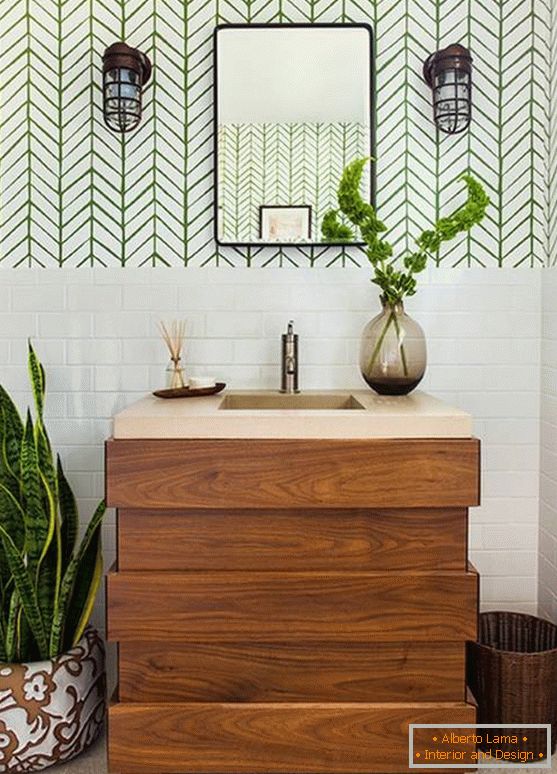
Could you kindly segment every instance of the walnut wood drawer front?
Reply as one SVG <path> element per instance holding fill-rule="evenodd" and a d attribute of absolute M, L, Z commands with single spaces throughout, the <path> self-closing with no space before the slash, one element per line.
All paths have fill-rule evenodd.
<path fill-rule="evenodd" d="M 281 643 L 197 644 L 137 643 L 121 642 L 119 648 L 119 699 L 124 702 L 369 702 L 462 701 L 465 697 L 465 642 L 357 643 Z"/>
<path fill-rule="evenodd" d="M 443 509 L 367 510 L 274 510 L 260 511 L 238 510 L 193 510 L 175 511 L 119 510 L 118 551 L 120 570 L 204 570 L 351 571 L 450 570 L 464 570 L 466 566 L 467 540 L 467 509 Z"/>
<path fill-rule="evenodd" d="M 108 578 L 108 636 L 117 641 L 202 642 L 300 642 L 345 641 L 359 642 L 400 641 L 448 641 L 476 639 L 477 573 L 467 572 L 405 573 L 347 573 L 205 572 L 183 573 L 128 572 L 110 574 Z"/>
<path fill-rule="evenodd" d="M 275 440 L 179 440 L 120 439 L 107 442 L 107 501 L 110 506 L 147 509 L 214 508 L 380 508 L 467 507 L 479 503 L 479 442 L 475 439 L 314 440 L 279 439 Z"/>
<path fill-rule="evenodd" d="M 237 774 L 288 774 L 295 772 L 310 774 L 362 774 L 371 772 L 408 772 L 408 723 L 474 723 L 476 716 L 474 705 L 463 703 L 351 704 L 276 704 L 272 703 L 224 704 L 117 704 L 110 708 L 109 760 L 111 771 L 138 774 L 188 772 L 207 774 L 230 772 Z"/>

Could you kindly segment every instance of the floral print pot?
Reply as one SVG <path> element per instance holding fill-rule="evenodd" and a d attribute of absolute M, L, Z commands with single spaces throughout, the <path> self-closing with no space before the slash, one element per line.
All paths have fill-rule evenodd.
<path fill-rule="evenodd" d="M 22 664 L 0 663 L 0 773 L 15 774 L 42 770 L 54 764 L 70 760 L 88 747 L 97 737 L 102 727 L 106 706 L 105 655 L 104 644 L 95 629 L 88 627 L 77 646 L 55 659 Z"/>

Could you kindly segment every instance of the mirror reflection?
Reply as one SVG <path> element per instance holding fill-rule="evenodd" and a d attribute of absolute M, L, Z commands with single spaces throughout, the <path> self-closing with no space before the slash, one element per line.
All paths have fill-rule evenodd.
<path fill-rule="evenodd" d="M 219 27 L 216 32 L 216 91 L 217 153 L 216 230 L 220 244 L 322 244 L 321 224 L 326 211 L 337 207 L 336 190 L 344 167 L 352 160 L 372 154 L 372 78 L 371 29 L 365 25 L 252 25 Z M 364 195 L 371 200 L 373 171 L 372 167 L 364 185 Z"/>

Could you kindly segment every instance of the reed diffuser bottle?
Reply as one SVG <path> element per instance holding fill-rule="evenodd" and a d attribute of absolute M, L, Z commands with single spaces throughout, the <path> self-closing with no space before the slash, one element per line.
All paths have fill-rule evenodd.
<path fill-rule="evenodd" d="M 170 356 L 170 360 L 166 370 L 166 385 L 167 389 L 181 389 L 185 387 L 185 382 L 183 369 L 181 363 L 181 358 L 185 336 L 185 321 L 173 320 L 168 327 L 164 322 L 160 321 L 160 329 L 161 335 L 168 349 Z"/>

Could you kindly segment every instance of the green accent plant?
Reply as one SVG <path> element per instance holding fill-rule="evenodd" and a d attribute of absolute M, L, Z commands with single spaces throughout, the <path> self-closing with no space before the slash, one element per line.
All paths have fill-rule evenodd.
<path fill-rule="evenodd" d="M 372 205 L 364 201 L 359 190 L 364 168 L 370 159 L 366 157 L 351 162 L 344 170 L 338 189 L 339 210 L 329 210 L 322 220 L 322 235 L 326 241 L 340 243 L 356 240 L 354 229 L 339 221 L 339 211 L 357 229 L 366 245 L 366 255 L 374 270 L 372 282 L 381 288 L 381 300 L 391 311 L 368 366 L 371 371 L 390 325 L 398 326 L 396 307 L 408 296 L 416 294 L 417 281 L 415 276 L 425 269 L 429 257 L 434 258 L 441 244 L 454 238 L 460 233 L 467 231 L 482 221 L 490 201 L 482 185 L 471 174 L 465 174 L 460 177 L 466 184 L 468 195 L 466 202 L 447 216 L 439 219 L 431 229 L 423 231 L 415 240 L 417 249 L 403 257 L 403 268 L 398 268 L 391 262 L 393 247 L 381 234 L 388 230 L 386 226 L 378 217 Z M 402 342 L 400 346 L 403 370 L 407 376 L 407 367 L 404 349 Z"/>
<path fill-rule="evenodd" d="M 359 190 L 364 167 L 371 160 L 366 157 L 352 162 L 345 168 L 338 189 L 338 201 L 340 210 L 358 230 L 367 246 L 366 255 L 376 273 L 372 281 L 381 288 L 383 301 L 393 306 L 402 301 L 405 296 L 413 296 L 416 291 L 417 281 L 414 275 L 424 271 L 429 257 L 434 257 L 442 243 L 448 241 L 482 221 L 490 201 L 482 185 L 470 173 L 460 176 L 467 186 L 468 196 L 467 201 L 448 216 L 439 219 L 430 230 L 424 230 L 415 241 L 418 249 L 403 257 L 403 264 L 405 271 L 388 262 L 393 254 L 392 244 L 378 236 L 387 230 L 386 225 L 378 219 L 372 205 L 364 201 Z M 329 210 L 322 220 L 322 234 L 327 241 L 340 242 L 355 241 L 354 230 L 338 221 L 339 210 Z"/>
<path fill-rule="evenodd" d="M 104 501 L 99 504 L 81 542 L 77 546 L 78 512 L 75 497 L 65 476 L 59 456 L 55 461 L 43 419 L 46 385 L 45 372 L 29 342 L 28 365 L 36 412 L 35 421 L 28 410 L 24 423 L 14 403 L 4 388 L 0 385 L 0 661 L 21 662 L 56 657 L 80 641 L 89 619 L 102 575 L 101 524 L 106 508 Z"/>

